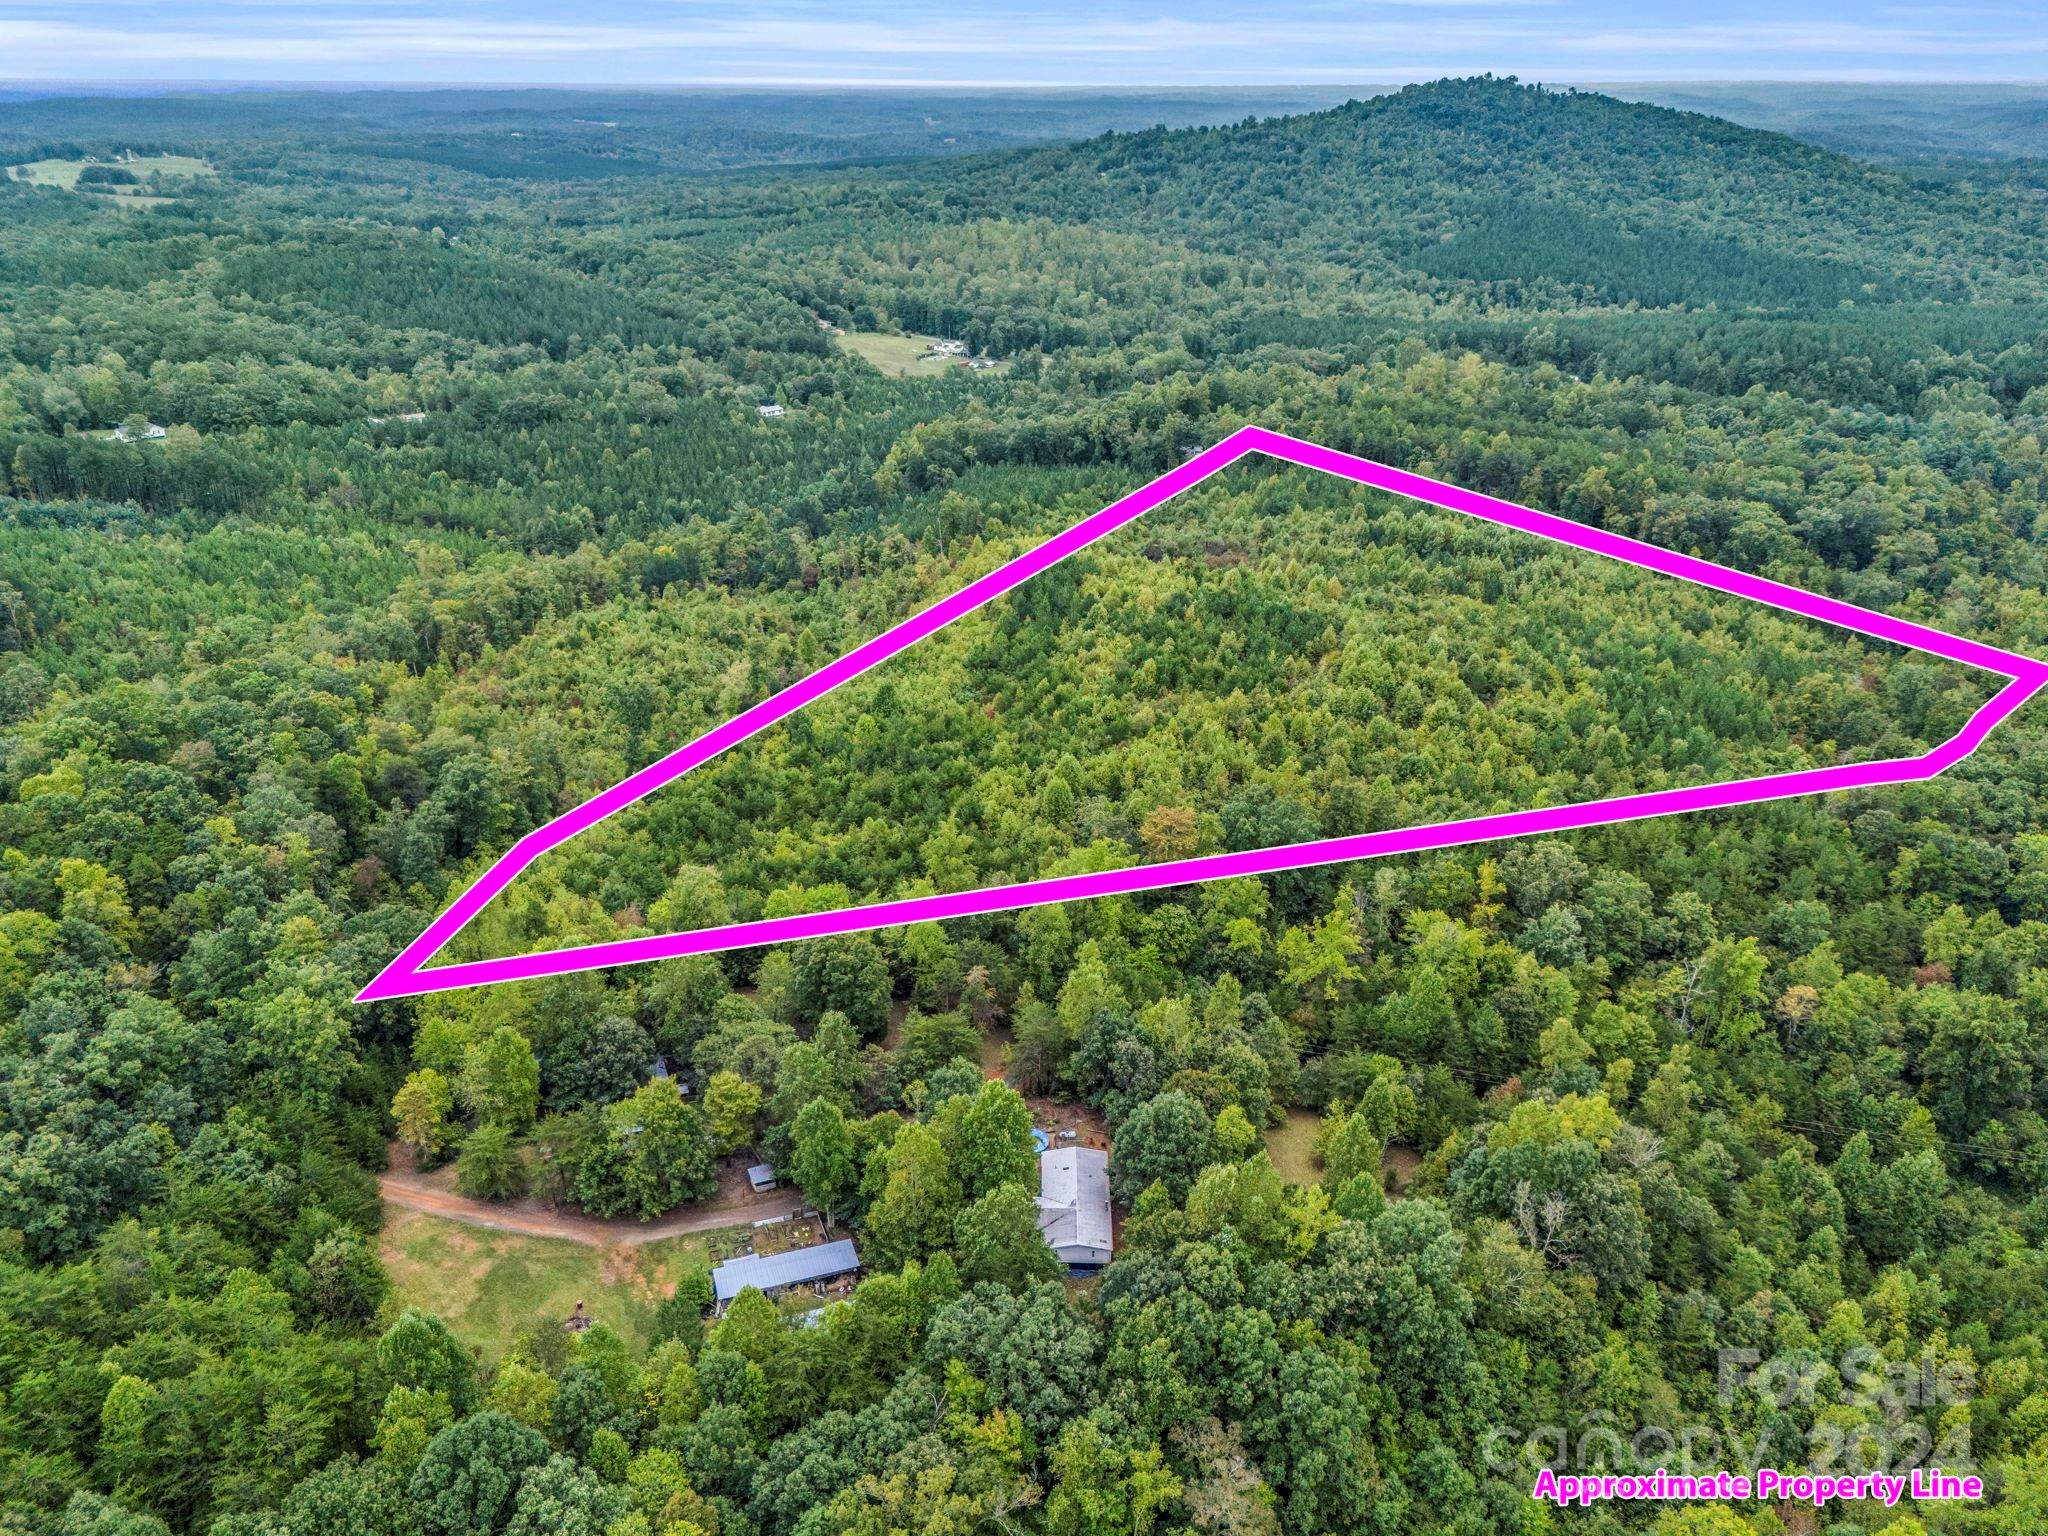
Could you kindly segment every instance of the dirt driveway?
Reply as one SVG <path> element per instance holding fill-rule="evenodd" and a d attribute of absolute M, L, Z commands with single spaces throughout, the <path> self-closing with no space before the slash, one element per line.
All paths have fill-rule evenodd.
<path fill-rule="evenodd" d="M 397 1170 L 379 1176 L 380 1195 L 389 1204 L 483 1228 L 537 1237 L 565 1239 L 601 1248 L 649 1243 L 676 1236 L 737 1226 L 765 1219 L 793 1215 L 805 1208 L 801 1193 L 788 1189 L 754 1196 L 741 1180 L 722 1179 L 719 1193 L 709 1201 L 684 1208 L 649 1222 L 604 1219 L 556 1211 L 532 1199 L 495 1203 L 465 1198 L 446 1186 L 453 1169 L 443 1169 L 432 1176 Z"/>

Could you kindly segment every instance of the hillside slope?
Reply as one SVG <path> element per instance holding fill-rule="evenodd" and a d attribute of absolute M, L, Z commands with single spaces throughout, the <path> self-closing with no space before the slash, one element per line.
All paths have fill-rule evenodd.
<path fill-rule="evenodd" d="M 2008 296 L 2043 271 L 2043 211 L 1915 182 L 1785 137 L 1702 116 L 1588 93 L 1552 92 L 1489 78 L 1429 84 L 1322 112 L 1211 128 L 1124 134 L 929 171 L 951 205 L 1143 230 L 1238 253 L 1288 252 L 1376 274 L 1406 268 L 1453 283 L 1507 282 L 1511 299 L 1571 295 L 1596 302 L 1781 307 L 1884 300 Z"/>

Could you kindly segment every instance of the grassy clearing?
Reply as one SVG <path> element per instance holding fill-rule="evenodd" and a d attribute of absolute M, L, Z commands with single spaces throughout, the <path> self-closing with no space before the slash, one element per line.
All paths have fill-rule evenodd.
<path fill-rule="evenodd" d="M 1276 1169 L 1287 1182 L 1302 1185 L 1315 1184 L 1321 1177 L 1321 1167 L 1314 1153 L 1315 1140 L 1320 1126 L 1320 1117 L 1310 1110 L 1292 1109 L 1281 1125 L 1268 1131 L 1266 1138 L 1267 1151 Z"/>
<path fill-rule="evenodd" d="M 949 360 L 926 359 L 922 355 L 930 346 L 927 338 L 872 332 L 852 331 L 835 338 L 838 344 L 853 352 L 884 373 L 893 377 L 939 377 L 955 370 Z"/>
<path fill-rule="evenodd" d="M 146 184 L 153 173 L 163 182 L 189 181 L 214 174 L 213 167 L 203 158 L 164 154 L 118 162 L 118 167 L 138 178 L 137 184 L 111 184 L 89 194 L 142 205 L 160 204 L 168 199 L 150 192 Z M 79 176 L 93 162 L 80 159 L 45 159 L 7 168 L 10 178 L 69 191 L 79 191 Z"/>
<path fill-rule="evenodd" d="M 458 1335 L 491 1355 L 501 1353 L 518 1332 L 537 1321 L 566 1320 L 579 1298 L 594 1319 L 607 1324 L 638 1348 L 645 1346 L 655 1310 L 687 1268 L 705 1263 L 705 1239 L 695 1234 L 650 1244 L 601 1250 L 580 1243 L 491 1231 L 396 1207 L 389 1208 L 379 1250 L 399 1304 L 416 1306 L 445 1319 Z"/>
<path fill-rule="evenodd" d="M 1004 372 L 1008 365 L 1000 361 L 994 368 L 976 371 L 960 366 L 960 359 L 929 359 L 923 355 L 931 345 L 930 337 L 873 332 L 852 331 L 834 336 L 835 343 L 858 355 L 885 374 L 895 377 L 987 376 Z"/>
<path fill-rule="evenodd" d="M 1322 1120 L 1313 1110 L 1290 1109 L 1286 1121 L 1266 1134 L 1266 1149 L 1276 1169 L 1288 1183 L 1304 1185 L 1319 1183 L 1324 1173 L 1313 1149 Z M 1381 1165 L 1382 1181 L 1389 1194 L 1399 1196 L 1412 1181 L 1421 1162 L 1421 1155 L 1412 1148 L 1391 1144 L 1384 1148 Z"/>

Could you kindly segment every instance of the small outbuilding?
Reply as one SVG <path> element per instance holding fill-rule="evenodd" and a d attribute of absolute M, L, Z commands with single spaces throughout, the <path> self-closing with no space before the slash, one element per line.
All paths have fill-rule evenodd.
<path fill-rule="evenodd" d="M 663 1054 L 658 1054 L 650 1064 L 647 1075 L 650 1082 L 665 1082 L 673 1085 L 681 1096 L 688 1096 L 691 1090 L 688 1082 L 676 1076 L 667 1057 Z"/>
<path fill-rule="evenodd" d="M 779 1188 L 779 1177 L 775 1169 L 769 1164 L 762 1163 L 750 1166 L 747 1172 L 750 1185 L 756 1193 L 765 1193 Z"/>

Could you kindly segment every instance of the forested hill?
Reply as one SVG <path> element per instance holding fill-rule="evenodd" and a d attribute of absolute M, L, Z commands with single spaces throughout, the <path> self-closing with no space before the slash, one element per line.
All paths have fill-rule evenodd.
<path fill-rule="evenodd" d="M 1419 86 L 1331 110 L 1220 127 L 1107 134 L 1082 143 L 902 168 L 818 183 L 802 219 L 790 218 L 786 183 L 729 189 L 716 200 L 722 219 L 707 226 L 708 200 L 684 195 L 663 210 L 694 251 L 737 231 L 782 291 L 843 324 L 878 313 L 1008 352 L 1111 341 L 1127 347 L 1169 338 L 1198 359 L 1279 346 L 1290 356 L 1353 362 L 1418 334 L 1518 366 L 1549 363 L 1576 375 L 1639 376 L 1733 396 L 1755 386 L 1899 412 L 1937 385 L 1964 383 L 2013 402 L 2047 378 L 2048 202 L 1999 185 L 1918 181 L 1777 135 L 1670 109 L 1483 78 Z"/>
<path fill-rule="evenodd" d="M 1321 112 L 1218 127 L 1124 133 L 936 172 L 943 197 L 982 212 L 1024 212 L 1155 232 L 1248 255 L 1289 252 L 1372 272 L 1412 267 L 1439 279 L 1495 285 L 1495 298 L 1567 297 L 1621 304 L 1780 308 L 1902 299 L 2030 296 L 2048 261 L 2040 206 L 1921 184 L 1785 137 L 1709 117 L 1587 93 L 1557 92 L 1486 78 L 1437 82 Z"/>

